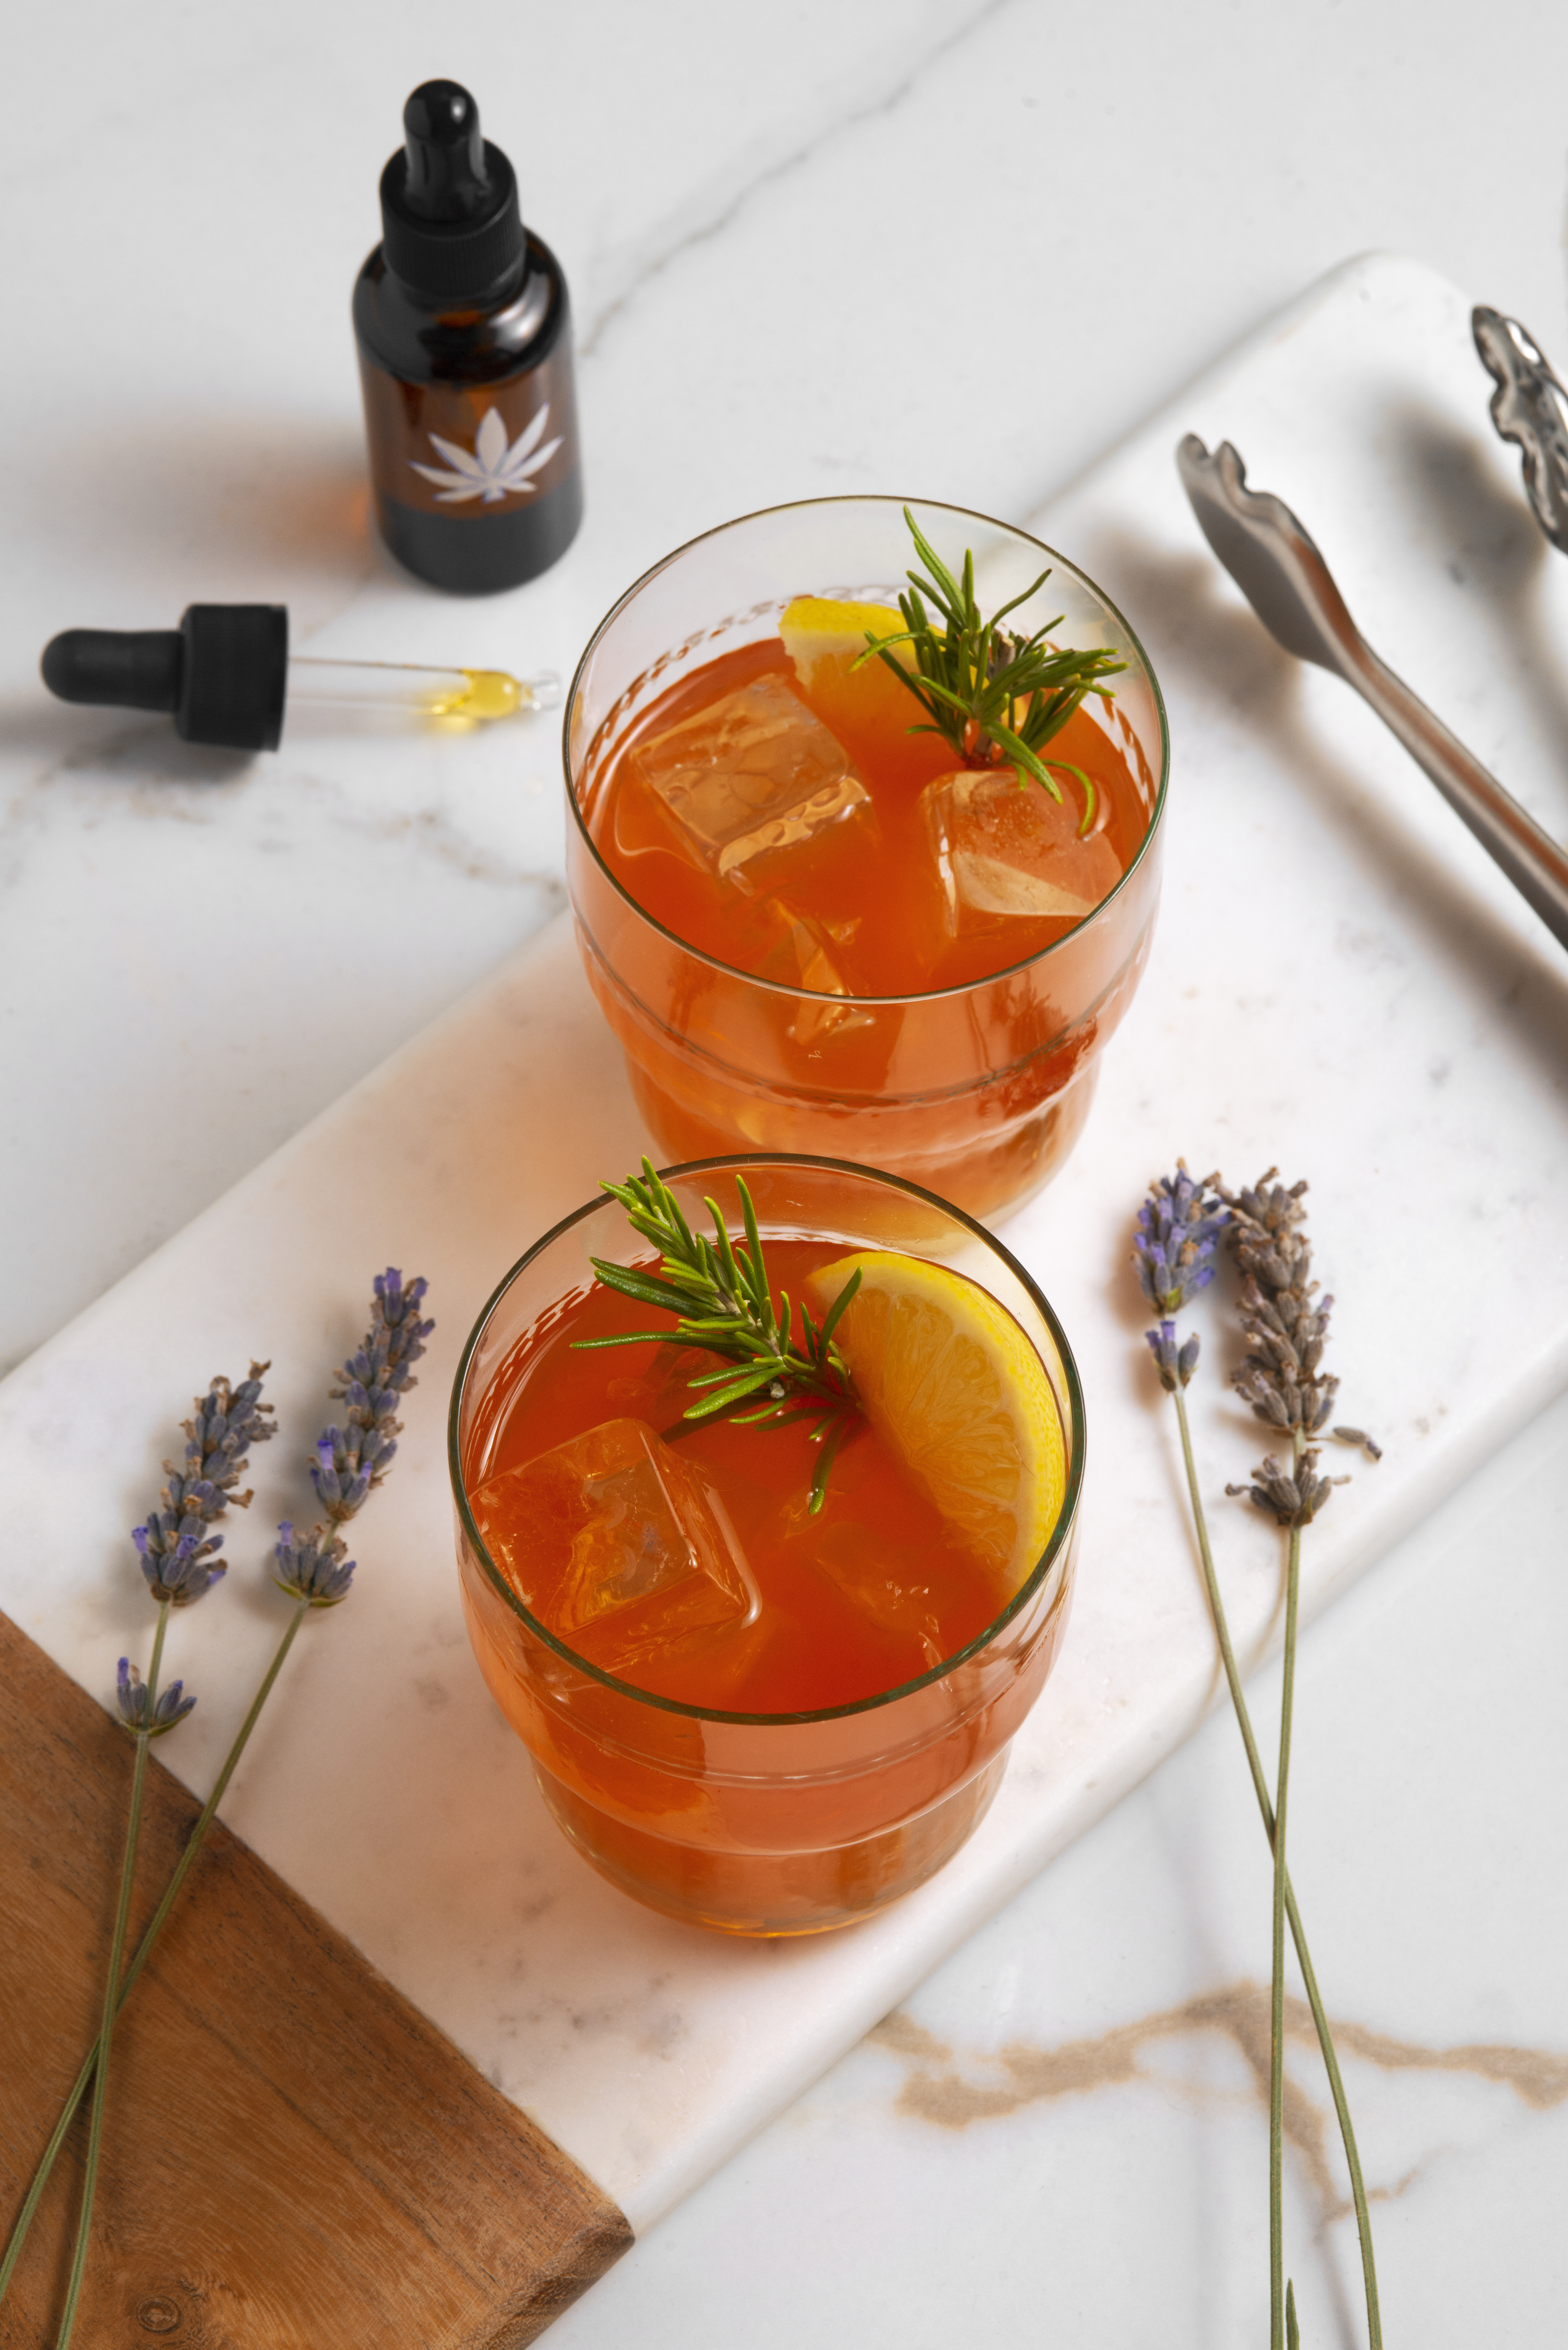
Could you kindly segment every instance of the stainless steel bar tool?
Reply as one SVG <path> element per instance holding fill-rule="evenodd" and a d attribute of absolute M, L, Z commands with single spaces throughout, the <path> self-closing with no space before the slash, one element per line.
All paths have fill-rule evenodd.
<path fill-rule="evenodd" d="M 1195 514 L 1212 549 L 1277 641 L 1290 653 L 1339 675 L 1376 711 L 1557 938 L 1568 947 L 1568 856 L 1364 640 L 1317 546 L 1294 514 L 1278 497 L 1249 490 L 1242 458 L 1228 441 L 1211 455 L 1197 435 L 1188 434 L 1178 448 L 1178 467 Z"/>
<path fill-rule="evenodd" d="M 1489 408 L 1499 436 L 1521 447 L 1527 495 L 1542 532 L 1555 547 L 1568 555 L 1568 396 L 1541 350 L 1518 321 L 1480 305 L 1471 313 L 1472 333 L 1479 355 L 1497 383 Z"/>

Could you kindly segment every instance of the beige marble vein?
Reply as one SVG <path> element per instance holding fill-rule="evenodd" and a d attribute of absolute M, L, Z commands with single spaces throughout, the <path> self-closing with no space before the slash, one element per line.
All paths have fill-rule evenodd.
<path fill-rule="evenodd" d="M 1158 2082 L 1184 2096 L 1202 2096 L 1203 2087 L 1153 2070 L 1143 2060 L 1155 2046 L 1198 2034 L 1219 2034 L 1240 2050 L 1262 2105 L 1269 2101 L 1270 1997 L 1267 1986 L 1244 1979 L 1089 2037 L 1050 2045 L 1013 2039 L 993 2053 L 959 2050 L 901 2009 L 886 2017 L 867 2037 L 901 2060 L 906 2072 L 895 2110 L 950 2132 L 1002 2118 L 1031 2106 L 1136 2082 Z M 1490 2042 L 1439 2048 L 1404 2039 L 1351 2022 L 1330 2019 L 1340 2059 L 1358 2058 L 1386 2073 L 1418 2071 L 1464 2076 L 1511 2089 L 1526 2106 L 1542 2112 L 1568 2102 L 1568 2054 Z M 1320 2099 L 1287 2073 L 1283 2116 L 1286 2137 L 1298 2151 L 1326 2223 L 1351 2210 L 1330 2165 L 1329 2147 L 1336 2128 L 1325 2088 Z M 1284 2003 L 1287 2037 L 1316 2054 L 1316 2033 L 1308 2003 L 1291 1995 Z M 1389 2187 L 1368 2187 L 1370 2198 L 1386 2199 L 1403 2191 L 1413 2172 Z"/>

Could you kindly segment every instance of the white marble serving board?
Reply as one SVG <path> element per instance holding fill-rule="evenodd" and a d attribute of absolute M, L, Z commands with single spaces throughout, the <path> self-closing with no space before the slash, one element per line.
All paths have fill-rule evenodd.
<path fill-rule="evenodd" d="M 1320 1271 L 1333 1290 L 1344 1415 L 1375 1426 L 1386 1455 L 1341 1492 L 1306 1545 L 1306 1607 L 1320 1607 L 1568 1381 L 1568 1257 L 1561 1204 L 1568 1166 L 1568 972 L 1563 956 L 1399 751 L 1343 688 L 1278 654 L 1211 562 L 1181 497 L 1171 454 L 1182 430 L 1238 441 L 1258 483 L 1299 507 L 1374 642 L 1556 833 L 1568 832 L 1568 572 L 1533 534 L 1510 454 L 1492 442 L 1462 296 L 1417 265 L 1380 258 L 1347 266 L 1267 328 L 1035 521 L 1125 604 L 1168 691 L 1175 747 L 1166 909 L 1141 996 L 1111 1050 L 1090 1130 L 1065 1174 L 1006 1232 L 1062 1311 L 1083 1369 L 1091 1430 L 1079 1592 L 1068 1648 L 981 1833 L 940 1878 L 877 1921 L 806 1944 L 736 1943 L 659 1919 L 604 1887 L 558 1838 L 468 1655 L 457 1599 L 442 1450 L 447 1387 L 468 1326 L 497 1276 L 532 1239 L 643 1148 L 628 1094 L 560 921 L 102 1298 L 0 1386 L 0 1474 L 8 1506 L 0 1604 L 81 1683 L 106 1696 L 120 1650 L 142 1653 L 150 1623 L 129 1539 L 191 1393 L 212 1374 L 267 1355 L 285 1440 L 254 1456 L 257 1506 L 232 1536 L 229 1583 L 175 1628 L 171 1659 L 202 1700 L 164 1758 L 204 1786 L 280 1621 L 262 1565 L 273 1519 L 309 1514 L 301 1461 L 325 1413 L 326 1374 L 361 1328 L 370 1274 L 389 1261 L 429 1277 L 438 1326 L 392 1481 L 355 1528 L 361 1570 L 351 1604 L 307 1627 L 224 1815 L 646 2228 L 817 2074 L 1191 1729 L 1215 1694 L 1211 1638 L 1181 1513 L 1168 1417 L 1152 1390 L 1127 1256 L 1131 1217 L 1148 1179 L 1178 1155 L 1245 1180 L 1272 1160 L 1311 1178 Z M 1262 1519 L 1221 1494 L 1258 1455 L 1257 1430 L 1210 1377 L 1193 1396 L 1238 1643 L 1253 1652 L 1277 1630 L 1278 1545 Z"/>

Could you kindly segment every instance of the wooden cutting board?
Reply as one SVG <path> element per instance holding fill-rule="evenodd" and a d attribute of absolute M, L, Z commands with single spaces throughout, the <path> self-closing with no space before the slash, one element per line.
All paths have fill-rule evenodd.
<path fill-rule="evenodd" d="M 631 2240 L 620 2210 L 240 1840 L 217 1824 L 116 2031 L 91 2262 L 75 2338 L 83 2350 L 127 2350 L 163 2339 L 189 2350 L 519 2350 L 611 2264 Z M 99 2016 L 133 1752 L 108 1713 L 0 1616 L 0 1877 L 7 1914 L 0 1943 L 0 2222 L 7 2231 Z M 0 2343 L 35 2349 L 54 2340 L 74 2238 L 88 2119 L 85 2101 L 0 2315 Z M 148 1779 L 134 1931 L 153 1908 L 200 1806 L 153 1758 Z"/>

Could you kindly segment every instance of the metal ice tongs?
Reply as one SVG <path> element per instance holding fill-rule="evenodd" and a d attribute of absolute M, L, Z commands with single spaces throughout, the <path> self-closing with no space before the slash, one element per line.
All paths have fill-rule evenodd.
<path fill-rule="evenodd" d="M 1543 354 L 1521 323 L 1481 305 L 1471 312 L 1472 334 L 1479 356 L 1497 384 L 1489 407 L 1498 435 L 1521 447 L 1525 484 L 1531 505 L 1544 535 L 1561 551 L 1568 555 L 1568 398 Z"/>
<path fill-rule="evenodd" d="M 1277 641 L 1291 654 L 1334 672 L 1354 687 L 1380 716 L 1557 938 L 1568 947 L 1568 856 L 1369 647 L 1355 627 L 1324 558 L 1295 515 L 1279 498 L 1248 490 L 1243 461 L 1228 441 L 1211 456 L 1197 435 L 1187 434 L 1179 445 L 1177 463 L 1190 502 L 1210 545 Z"/>

